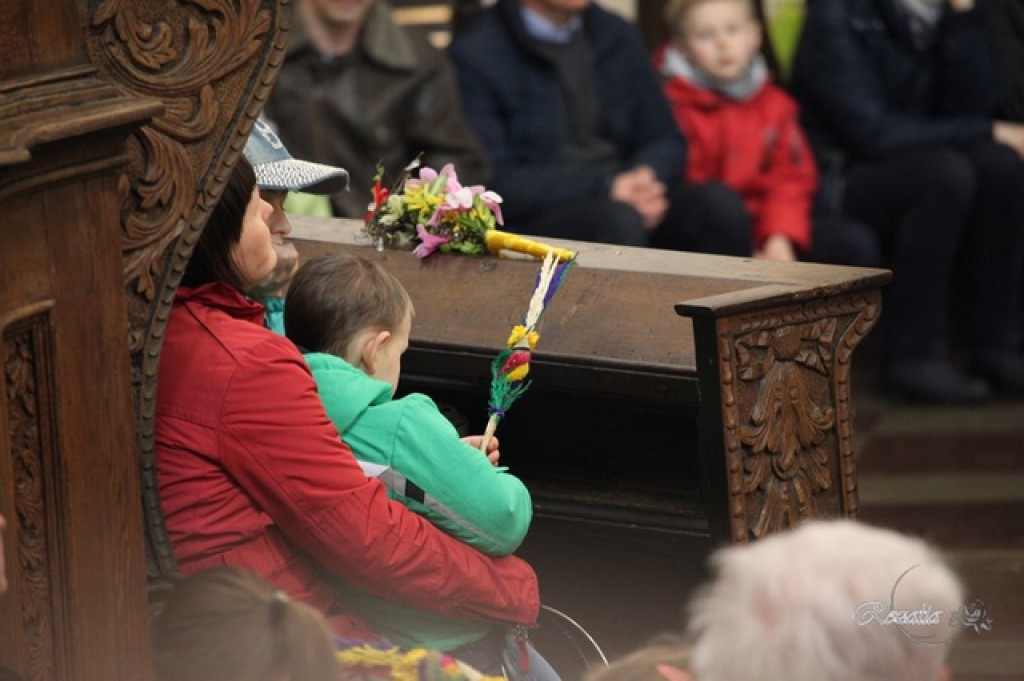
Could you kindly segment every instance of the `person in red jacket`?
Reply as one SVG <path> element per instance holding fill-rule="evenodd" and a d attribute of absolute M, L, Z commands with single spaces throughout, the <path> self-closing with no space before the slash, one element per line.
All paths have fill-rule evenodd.
<path fill-rule="evenodd" d="M 812 207 L 818 184 L 817 166 L 797 118 L 798 109 L 794 100 L 770 80 L 760 49 L 762 34 L 749 0 L 673 0 L 666 6 L 666 19 L 672 39 L 655 56 L 656 67 L 663 76 L 663 88 L 690 149 L 685 178 L 692 183 L 721 182 L 740 195 L 752 219 L 751 251 L 755 256 L 780 261 L 805 259 L 845 264 L 874 265 L 879 260 L 876 239 L 866 227 L 830 216 L 818 216 L 812 229 Z"/>
<path fill-rule="evenodd" d="M 271 207 L 257 195 L 252 167 L 241 158 L 193 251 L 167 322 L 159 367 L 155 426 L 156 460 L 162 508 L 178 567 L 184 575 L 220 565 L 233 565 L 250 570 L 324 613 L 334 632 L 348 639 L 374 640 L 378 635 L 347 609 L 332 584 L 341 579 L 376 594 L 443 615 L 533 626 L 540 607 L 537 577 L 529 565 L 515 556 L 491 558 L 440 531 L 424 518 L 389 500 L 382 482 L 367 477 L 325 412 L 309 369 L 298 349 L 288 340 L 262 327 L 264 307 L 244 294 L 271 271 L 277 261 L 266 222 Z"/>

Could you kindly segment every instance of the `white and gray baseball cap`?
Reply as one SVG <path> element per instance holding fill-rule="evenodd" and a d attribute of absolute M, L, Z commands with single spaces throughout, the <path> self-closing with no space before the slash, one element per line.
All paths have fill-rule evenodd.
<path fill-rule="evenodd" d="M 299 191 L 314 194 L 330 194 L 348 189 L 349 175 L 345 169 L 322 164 L 304 161 L 293 158 L 272 127 L 266 120 L 260 118 L 255 123 L 244 149 L 244 154 L 254 169 L 258 187 L 263 190 L 280 191 Z"/>

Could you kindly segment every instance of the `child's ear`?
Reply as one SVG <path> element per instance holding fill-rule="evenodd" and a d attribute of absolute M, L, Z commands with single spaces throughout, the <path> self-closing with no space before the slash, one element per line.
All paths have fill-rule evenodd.
<path fill-rule="evenodd" d="M 367 374 L 371 376 L 375 374 L 377 355 L 381 347 L 391 336 L 391 331 L 384 330 L 372 334 L 367 337 L 362 349 L 360 358 L 363 366 Z"/>

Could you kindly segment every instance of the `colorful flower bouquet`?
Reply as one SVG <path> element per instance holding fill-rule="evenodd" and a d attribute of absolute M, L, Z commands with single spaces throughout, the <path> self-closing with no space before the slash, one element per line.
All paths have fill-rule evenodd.
<path fill-rule="evenodd" d="M 365 232 L 374 239 L 377 248 L 413 248 L 417 257 L 424 258 L 436 251 L 474 255 L 512 251 L 543 258 L 550 252 L 557 260 L 568 261 L 576 255 L 568 249 L 554 248 L 495 228 L 502 224 L 501 205 L 502 199 L 498 194 L 479 185 L 461 186 L 452 164 L 445 165 L 440 172 L 428 167 L 420 167 L 418 159 L 404 169 L 392 190 L 383 186 L 384 169 L 378 166 L 372 190 L 372 199 L 365 217 Z"/>

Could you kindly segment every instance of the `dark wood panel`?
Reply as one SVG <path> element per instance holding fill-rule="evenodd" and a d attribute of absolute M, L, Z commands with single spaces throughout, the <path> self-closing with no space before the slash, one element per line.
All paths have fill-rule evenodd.
<path fill-rule="evenodd" d="M 890 277 L 887 271 L 759 261 L 551 239 L 551 243 L 576 250 L 579 260 L 545 313 L 531 377 L 533 384 L 528 402 L 537 410 L 528 426 L 518 427 L 508 418 L 500 431 L 525 452 L 526 476 L 559 515 L 695 530 L 722 540 L 748 541 L 814 516 L 856 515 L 858 504 L 852 438 L 851 353 L 879 318 L 879 288 Z M 403 386 L 437 394 L 460 405 L 483 402 L 489 379 L 488 365 L 523 312 L 539 266 L 534 260 L 437 254 L 421 261 L 409 252 L 374 248 L 358 221 L 294 218 L 294 236 L 302 259 L 343 249 L 375 260 L 398 277 L 412 296 L 417 311 Z M 614 452 L 642 451 L 637 467 L 618 468 Z M 614 489 L 644 482 L 649 486 L 644 499 Z M 635 424 L 636 444 L 618 429 L 618 421 Z M 581 461 L 572 457 L 577 449 L 608 454 Z M 688 467 L 681 477 L 670 473 L 684 461 Z M 652 478 L 673 481 L 662 488 L 649 484 Z M 652 432 L 660 434 L 653 442 L 642 440 Z"/>

